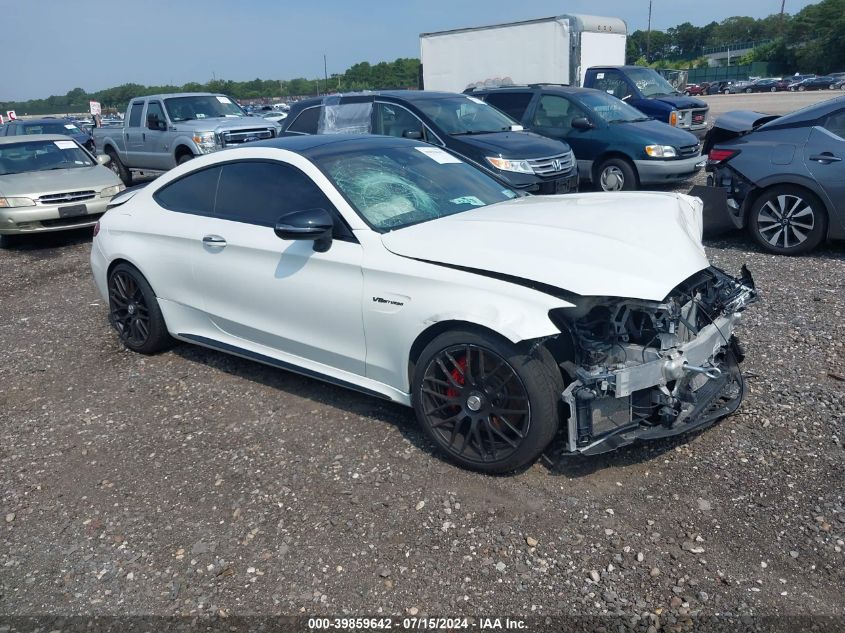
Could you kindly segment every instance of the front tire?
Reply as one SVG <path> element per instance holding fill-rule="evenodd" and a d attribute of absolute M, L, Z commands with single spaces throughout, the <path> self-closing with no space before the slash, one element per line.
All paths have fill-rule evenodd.
<path fill-rule="evenodd" d="M 106 152 L 110 159 L 109 168 L 119 177 L 126 187 L 132 186 L 133 182 L 133 177 L 130 170 L 125 167 L 125 166 L 119 158 L 114 150 L 108 149 Z"/>
<path fill-rule="evenodd" d="M 611 158 L 603 162 L 597 169 L 594 181 L 601 190 L 606 192 L 617 191 L 627 191 L 637 189 L 637 176 L 633 167 L 629 161 L 621 158 Z"/>
<path fill-rule="evenodd" d="M 194 158 L 193 154 L 188 153 L 184 153 L 179 156 L 177 160 L 177 165 L 181 165 L 193 159 Z"/>
<path fill-rule="evenodd" d="M 826 212 L 820 199 L 808 191 L 800 187 L 785 185 L 773 187 L 761 194 L 755 201 L 751 209 L 748 225 L 752 237 L 766 250 L 773 253 L 787 255 L 797 255 L 809 252 L 818 246 L 825 237 L 827 222 Z"/>
<path fill-rule="evenodd" d="M 563 390 L 563 381 L 551 355 L 543 348 L 528 353 L 511 342 L 480 330 L 457 330 L 440 335 L 425 347 L 415 367 L 412 379 L 412 400 L 417 419 L 430 438 L 457 466 L 492 474 L 507 473 L 529 465 L 546 449 L 558 430 L 560 394 Z"/>
<path fill-rule="evenodd" d="M 116 330 L 121 341 L 129 350 L 144 354 L 153 354 L 172 346 L 173 340 L 169 334 L 154 292 L 142 274 L 130 264 L 120 263 L 109 273 L 108 282 L 109 306 L 109 321 Z"/>
<path fill-rule="evenodd" d="M 748 94 L 750 94 L 754 91 L 750 88 L 748 88 L 744 91 Z"/>

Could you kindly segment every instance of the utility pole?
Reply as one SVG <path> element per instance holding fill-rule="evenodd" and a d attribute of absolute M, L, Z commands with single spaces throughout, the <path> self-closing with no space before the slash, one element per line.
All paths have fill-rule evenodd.
<path fill-rule="evenodd" d="M 648 22 L 647 31 L 647 41 L 646 62 L 649 63 L 650 61 L 650 35 L 651 29 L 652 7 L 652 0 L 649 0 Z"/>
<path fill-rule="evenodd" d="M 324 68 L 325 86 L 325 90 L 326 94 L 328 94 L 329 88 L 328 82 L 327 65 L 327 61 L 326 54 L 324 54 Z"/>

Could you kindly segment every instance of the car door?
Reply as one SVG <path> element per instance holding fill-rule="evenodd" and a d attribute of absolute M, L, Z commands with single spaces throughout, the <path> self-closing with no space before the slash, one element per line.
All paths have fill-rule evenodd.
<path fill-rule="evenodd" d="M 194 280 L 193 266 L 199 250 L 196 235 L 203 230 L 203 224 L 213 213 L 216 190 L 221 171 L 219 165 L 195 171 L 169 183 L 154 193 L 153 200 L 158 208 L 148 214 L 134 227 L 134 233 L 144 237 L 139 242 L 146 254 L 142 262 L 142 271 L 150 282 L 158 297 L 172 301 L 195 311 L 194 315 L 201 315 L 204 307 L 203 298 Z"/>
<path fill-rule="evenodd" d="M 124 130 L 124 136 L 126 155 L 124 161 L 128 167 L 134 167 L 138 166 L 138 160 L 143 160 L 145 127 L 143 125 L 143 120 L 144 100 L 132 102 L 129 112 L 129 120 Z"/>
<path fill-rule="evenodd" d="M 224 164 L 217 190 L 214 217 L 204 221 L 195 238 L 200 249 L 195 268 L 195 280 L 204 298 L 205 311 L 212 325 L 228 335 L 226 342 L 241 340 L 284 354 L 360 375 L 364 374 L 365 350 L 362 316 L 362 249 L 331 203 L 310 177 L 295 166 L 275 161 L 241 160 Z M 322 207 L 335 215 L 337 225 L 332 246 L 325 252 L 314 251 L 314 242 L 305 240 L 287 241 L 275 236 L 274 227 L 279 218 L 289 212 Z"/>
<path fill-rule="evenodd" d="M 845 226 L 845 107 L 828 115 L 813 128 L 804 147 L 804 162 L 828 198 L 828 203 L 838 211 L 830 217 L 830 222 Z"/>
<path fill-rule="evenodd" d="M 143 151 L 137 162 L 138 166 L 153 169 L 167 169 L 172 159 L 170 155 L 168 139 L 167 121 L 162 104 L 158 101 L 151 100 L 147 102 L 146 110 L 143 120 L 145 127 L 142 133 Z"/>
<path fill-rule="evenodd" d="M 572 120 L 585 118 L 595 124 L 600 117 L 592 116 L 583 108 L 570 98 L 559 95 L 545 94 L 540 98 L 530 114 L 529 129 L 544 136 L 564 141 L 569 144 L 572 149 L 579 166 L 579 172 L 583 178 L 591 178 L 592 163 L 603 150 L 605 145 L 600 128 L 578 129 L 572 128 Z"/>

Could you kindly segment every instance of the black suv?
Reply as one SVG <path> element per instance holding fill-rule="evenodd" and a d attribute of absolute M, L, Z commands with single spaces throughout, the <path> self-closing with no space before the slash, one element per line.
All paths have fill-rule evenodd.
<path fill-rule="evenodd" d="M 284 134 L 377 134 L 415 139 L 448 149 L 454 154 L 484 170 L 514 189 L 537 194 L 555 194 L 576 191 L 578 186 L 578 168 L 568 143 L 524 131 L 518 122 L 474 97 L 460 94 L 423 91 L 382 91 L 359 94 L 334 95 L 301 101 L 291 107 L 288 117 L 282 123 Z"/>

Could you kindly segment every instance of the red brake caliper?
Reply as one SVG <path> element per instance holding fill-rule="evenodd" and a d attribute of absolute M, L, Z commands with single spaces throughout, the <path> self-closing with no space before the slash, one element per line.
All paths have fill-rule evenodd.
<path fill-rule="evenodd" d="M 464 384 L 464 377 L 463 373 L 466 369 L 467 362 L 465 357 L 461 357 L 457 362 L 458 368 L 456 368 L 451 372 L 451 376 L 455 383 L 462 385 Z M 454 398 L 459 395 L 458 391 L 453 387 L 449 387 L 446 393 L 447 397 Z"/>

